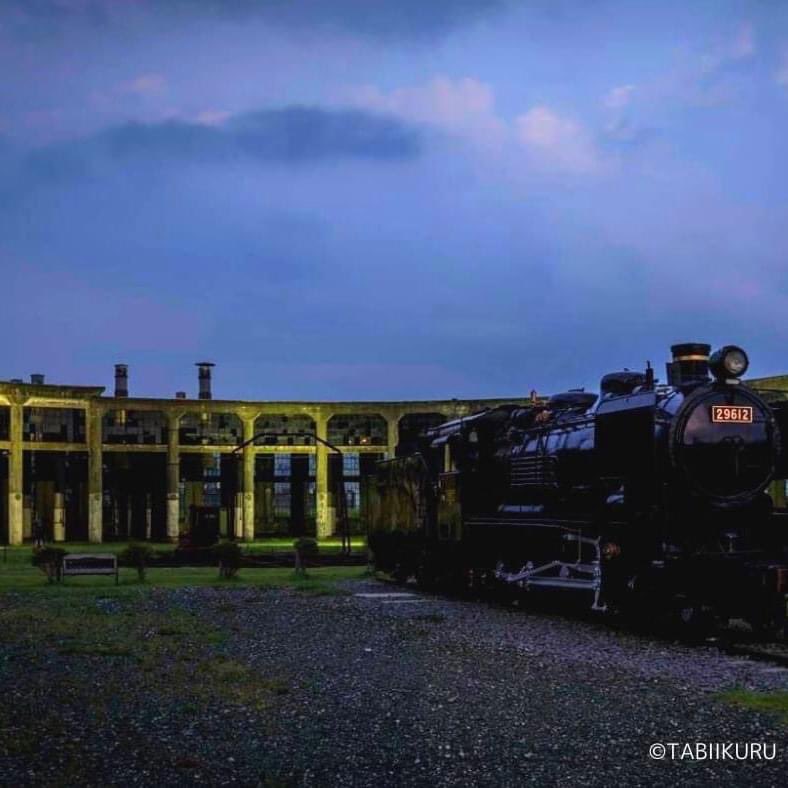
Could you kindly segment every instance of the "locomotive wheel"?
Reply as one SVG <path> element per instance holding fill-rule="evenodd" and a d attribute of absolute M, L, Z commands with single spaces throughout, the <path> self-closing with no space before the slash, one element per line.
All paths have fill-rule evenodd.
<path fill-rule="evenodd" d="M 417 585 L 421 590 L 428 591 L 433 591 L 437 589 L 438 585 L 437 565 L 435 560 L 427 553 L 423 553 L 416 568 L 415 575 Z"/>
<path fill-rule="evenodd" d="M 750 625 L 754 635 L 760 639 L 765 639 L 779 641 L 786 641 L 788 634 L 788 624 L 786 620 L 785 600 L 781 599 L 776 603 L 759 608 L 745 619 Z"/>
<path fill-rule="evenodd" d="M 680 599 L 674 613 L 674 621 L 677 632 L 682 638 L 692 641 L 702 641 L 712 635 L 718 628 L 718 621 L 714 609 L 696 600 L 688 599 Z"/>
<path fill-rule="evenodd" d="M 398 563 L 392 572 L 392 577 L 395 581 L 397 583 L 402 585 L 406 584 L 410 575 L 407 569 L 400 563 Z"/>

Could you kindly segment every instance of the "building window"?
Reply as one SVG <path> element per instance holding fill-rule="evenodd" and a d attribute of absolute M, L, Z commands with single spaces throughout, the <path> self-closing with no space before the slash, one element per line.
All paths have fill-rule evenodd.
<path fill-rule="evenodd" d="M 159 411 L 119 410 L 107 412 L 103 418 L 103 442 L 109 444 L 166 444 L 168 427 L 165 415 Z"/>
<path fill-rule="evenodd" d="M 307 518 L 314 518 L 316 515 L 316 482 L 308 482 L 307 487 L 307 493 L 305 509 L 305 514 Z"/>
<path fill-rule="evenodd" d="M 347 477 L 350 476 L 360 476 L 359 453 L 343 453 L 343 475 Z"/>
<path fill-rule="evenodd" d="M 387 441 L 387 423 L 381 416 L 373 414 L 349 414 L 333 416 L 328 420 L 328 442 L 339 446 L 372 445 L 385 445 Z"/>
<path fill-rule="evenodd" d="M 85 442 L 85 411 L 80 409 L 54 408 L 27 407 L 23 408 L 23 424 L 24 440 L 35 442 Z"/>
<path fill-rule="evenodd" d="M 274 477 L 291 477 L 291 458 L 290 454 L 282 454 L 278 453 L 274 455 Z"/>
<path fill-rule="evenodd" d="M 313 445 L 316 427 L 312 417 L 301 415 L 264 415 L 257 418 L 255 422 L 255 435 L 260 435 L 255 440 L 255 445 L 271 445 L 288 446 Z"/>
<path fill-rule="evenodd" d="M 348 517 L 357 518 L 360 514 L 360 509 L 361 505 L 360 498 L 360 483 L 356 481 L 350 481 L 344 483 L 347 511 Z"/>
<path fill-rule="evenodd" d="M 182 445 L 239 445 L 243 439 L 243 426 L 239 417 L 230 413 L 206 413 L 190 413 L 181 417 L 179 433 L 179 440 Z"/>
<path fill-rule="evenodd" d="M 221 472 L 221 454 L 215 453 L 203 457 L 203 503 L 207 506 L 221 506 L 221 484 L 220 480 Z"/>
<path fill-rule="evenodd" d="M 275 517 L 289 517 L 291 512 L 291 483 L 277 482 L 274 485 L 274 495 L 273 508 Z"/>
<path fill-rule="evenodd" d="M 0 440 L 9 440 L 10 432 L 10 408 L 6 407 L 0 407 Z"/>

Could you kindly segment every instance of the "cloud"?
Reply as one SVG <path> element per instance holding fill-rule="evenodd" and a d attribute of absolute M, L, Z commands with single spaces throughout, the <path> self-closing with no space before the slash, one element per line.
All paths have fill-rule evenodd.
<path fill-rule="evenodd" d="M 576 175 L 597 174 L 603 167 L 602 153 L 590 132 L 577 120 L 560 114 L 546 106 L 537 106 L 509 121 L 496 112 L 494 91 L 490 85 L 471 77 L 454 80 L 444 77 L 436 77 L 426 84 L 397 88 L 386 93 L 375 86 L 366 86 L 350 92 L 351 101 L 367 109 L 378 110 L 424 127 L 430 126 L 471 141 L 489 153 L 507 153 L 514 156 L 508 160 L 522 174 L 522 150 L 526 149 L 532 169 Z M 641 139 L 639 130 L 617 123 L 609 132 L 610 140 L 629 143 Z M 628 100 L 634 86 L 627 85 L 611 90 L 619 107 Z"/>
<path fill-rule="evenodd" d="M 631 84 L 627 84 L 612 88 L 605 96 L 603 100 L 604 106 L 610 109 L 620 109 L 629 104 L 636 86 Z"/>
<path fill-rule="evenodd" d="M 746 59 L 754 55 L 756 50 L 755 39 L 753 25 L 749 22 L 741 24 L 727 47 L 727 54 L 729 59 L 736 60 Z"/>
<path fill-rule="evenodd" d="M 706 75 L 710 75 L 722 69 L 749 59 L 756 54 L 756 45 L 753 24 L 746 22 L 739 25 L 732 35 L 723 40 L 704 54 L 701 59 L 701 72 Z"/>
<path fill-rule="evenodd" d="M 395 118 L 354 109 L 323 109 L 308 107 L 291 107 L 280 110 L 267 110 L 241 115 L 226 124 L 226 134 L 234 144 L 245 153 L 257 158 L 285 161 L 297 161 L 348 157 L 378 159 L 394 159 L 411 158 L 418 154 L 420 147 L 419 131 Z"/>
<path fill-rule="evenodd" d="M 526 148 L 535 164 L 541 168 L 560 171 L 572 174 L 588 174 L 598 172 L 602 166 L 601 156 L 589 132 L 578 122 L 570 118 L 561 116 L 547 106 L 536 106 L 516 119 L 517 135 L 520 143 Z"/>
<path fill-rule="evenodd" d="M 155 124 L 132 123 L 108 129 L 94 136 L 73 142 L 53 144 L 30 152 L 17 165 L 16 171 L 4 179 L 7 183 L 0 195 L 11 199 L 35 186 L 50 185 L 72 180 L 100 177 L 104 171 L 121 163 L 152 163 L 163 165 L 179 162 L 203 163 L 226 162 L 245 158 L 265 162 L 293 164 L 354 158 L 383 161 L 409 159 L 419 155 L 421 142 L 418 130 L 394 118 L 353 109 L 325 109 L 313 107 L 288 107 L 281 109 L 269 109 L 228 118 L 221 126 L 217 123 L 172 121 Z"/>
<path fill-rule="evenodd" d="M 7 23 L 20 33 L 60 33 L 66 28 L 78 25 L 101 29 L 122 26 L 141 19 L 221 19 L 240 22 L 256 19 L 274 25 L 293 29 L 330 28 L 381 38 L 433 38 L 511 5 L 511 0 L 374 0 L 243 0 L 138 0 L 128 3 L 109 0 L 3 0 Z"/>
<path fill-rule="evenodd" d="M 221 126 L 231 117 L 231 113 L 225 111 L 213 109 L 209 109 L 198 112 L 194 118 L 194 122 L 200 125 L 215 126 Z"/>
<path fill-rule="evenodd" d="M 783 52 L 777 72 L 775 74 L 775 82 L 782 87 L 788 88 L 788 47 Z"/>
<path fill-rule="evenodd" d="M 453 80 L 439 75 L 426 84 L 398 88 L 386 93 L 374 86 L 367 86 L 351 92 L 351 98 L 357 104 L 367 109 L 384 112 L 410 122 L 436 127 L 453 134 L 468 138 L 483 146 L 498 147 L 506 136 L 506 123 L 496 114 L 494 92 L 490 86 L 472 77 Z"/>
<path fill-rule="evenodd" d="M 142 97 L 153 95 L 158 95 L 164 92 L 166 88 L 167 82 L 164 76 L 160 74 L 150 73 L 148 74 L 142 74 L 126 82 L 121 83 L 117 89 L 119 93 L 131 94 Z"/>

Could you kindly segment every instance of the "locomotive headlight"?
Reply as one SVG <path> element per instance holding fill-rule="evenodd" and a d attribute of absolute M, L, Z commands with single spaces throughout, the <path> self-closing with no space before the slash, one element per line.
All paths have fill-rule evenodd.
<path fill-rule="evenodd" d="M 746 371 L 749 364 L 747 355 L 741 348 L 734 346 L 725 346 L 713 354 L 709 360 L 709 368 L 716 379 L 735 378 L 740 378 Z"/>

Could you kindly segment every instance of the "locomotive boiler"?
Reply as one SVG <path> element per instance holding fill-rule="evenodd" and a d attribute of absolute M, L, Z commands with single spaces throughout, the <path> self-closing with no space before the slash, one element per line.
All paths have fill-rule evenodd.
<path fill-rule="evenodd" d="M 442 424 L 426 432 L 412 454 L 379 464 L 380 506 L 369 542 L 381 565 L 403 578 L 413 574 L 422 584 L 497 584 L 523 590 L 558 589 L 587 597 L 594 609 L 641 610 L 655 607 L 673 611 L 689 624 L 741 615 L 758 627 L 783 625 L 788 577 L 785 556 L 786 534 L 768 493 L 770 482 L 788 475 L 780 436 L 788 424 L 785 415 L 742 381 L 749 362 L 743 349 L 729 345 L 709 356 L 710 345 L 688 343 L 673 346 L 665 385 L 654 379 L 653 370 L 615 372 L 602 376 L 599 395 L 579 390 L 553 396 L 547 401 L 501 407 Z"/>

